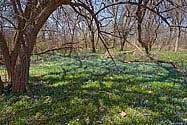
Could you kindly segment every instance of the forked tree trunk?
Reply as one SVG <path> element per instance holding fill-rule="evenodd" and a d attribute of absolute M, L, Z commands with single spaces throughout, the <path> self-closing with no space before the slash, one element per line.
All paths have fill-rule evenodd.
<path fill-rule="evenodd" d="M 71 4 L 71 0 L 53 0 L 45 2 L 41 2 L 33 0 L 27 0 L 23 5 L 23 2 L 14 0 L 10 0 L 10 6 L 12 7 L 13 11 L 12 11 L 15 16 L 15 21 L 11 22 L 11 23 L 15 28 L 16 26 L 16 34 L 14 38 L 13 37 L 14 47 L 12 48 L 11 49 L 8 45 L 4 35 L 3 34 L 1 30 L 0 33 L 0 48 L 2 51 L 3 56 L 5 60 L 5 64 L 7 69 L 8 74 L 12 89 L 15 92 L 21 92 L 26 90 L 28 94 L 32 94 L 28 87 L 29 75 L 30 60 L 30 56 L 33 50 L 36 41 L 37 35 L 39 31 L 42 27 L 48 18 L 59 6 L 64 5 L 69 5 Z"/>
<path fill-rule="evenodd" d="M 30 59 L 30 56 L 33 50 L 35 42 L 37 37 L 37 33 L 31 32 L 32 33 L 28 32 L 22 33 L 19 36 L 20 32 L 18 32 L 15 36 L 14 42 L 18 44 L 19 45 L 14 45 L 16 46 L 14 47 L 19 49 L 14 49 L 14 53 L 13 51 L 10 55 L 9 53 L 10 59 L 6 59 L 8 60 L 6 61 L 10 63 L 6 63 L 6 67 L 8 72 L 8 76 L 12 91 L 15 92 L 22 92 L 26 91 L 29 96 L 32 96 L 32 93 L 28 86 L 29 78 Z M 23 35 L 26 34 L 28 35 Z"/>

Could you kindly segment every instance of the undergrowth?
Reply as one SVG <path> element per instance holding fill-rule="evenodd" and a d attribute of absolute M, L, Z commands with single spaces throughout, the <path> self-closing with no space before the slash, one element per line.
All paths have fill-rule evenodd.
<path fill-rule="evenodd" d="M 75 125 L 90 124 L 119 125 L 128 124 L 143 125 L 148 124 L 152 125 L 157 124 L 187 124 L 187 81 L 185 75 L 166 64 L 162 65 L 147 63 L 132 63 L 130 64 L 118 62 L 115 63 L 109 59 L 94 58 L 81 60 L 77 58 L 73 58 L 57 56 L 53 56 L 38 63 L 32 64 L 30 71 L 30 85 L 35 97 L 33 100 L 24 93 L 20 94 L 5 94 L 0 97 L 0 124 L 49 124 L 66 124 Z"/>

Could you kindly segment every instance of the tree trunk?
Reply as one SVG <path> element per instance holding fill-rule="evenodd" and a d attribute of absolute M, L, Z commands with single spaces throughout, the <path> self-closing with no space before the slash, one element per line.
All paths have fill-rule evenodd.
<path fill-rule="evenodd" d="M 143 0 L 139 0 L 137 11 L 136 13 L 137 17 L 138 25 L 137 29 L 138 31 L 137 30 L 138 34 L 138 41 L 145 50 L 146 54 L 150 54 L 149 53 L 148 45 L 144 42 L 143 43 L 142 36 L 142 25 L 143 19 L 145 15 L 146 10 L 147 9 L 143 8 L 142 7 Z M 146 5 L 148 1 L 145 3 L 143 4 Z"/>
<path fill-rule="evenodd" d="M 29 96 L 32 96 L 32 93 L 28 86 L 29 78 L 30 59 L 31 54 L 33 50 L 36 41 L 37 35 L 37 33 L 28 31 L 29 32 L 22 33 L 15 40 L 15 42 L 20 44 L 19 47 L 19 49 L 14 52 L 18 54 L 15 54 L 11 55 L 11 61 L 12 59 L 11 65 L 8 65 L 7 68 L 9 79 L 9 80 L 11 83 L 11 88 L 13 92 L 22 92 L 26 91 Z M 16 56 L 13 56 L 14 55 Z"/>
<path fill-rule="evenodd" d="M 142 30 L 141 23 L 143 23 L 138 21 L 138 41 L 145 50 L 146 54 L 149 54 L 149 50 L 147 44 L 146 46 L 145 42 L 142 41 Z"/>
<path fill-rule="evenodd" d="M 120 43 L 120 51 L 123 51 L 124 49 L 125 44 L 127 39 L 128 33 L 123 33 L 123 38 L 121 38 Z"/>
<path fill-rule="evenodd" d="M 113 29 L 113 48 L 115 48 L 117 44 L 116 42 L 117 42 L 116 38 L 117 32 L 117 22 L 118 12 L 119 6 L 117 5 L 118 6 L 114 6 L 112 11 L 113 11 L 114 20 Z M 117 2 L 117 0 L 112 0 L 112 2 Z"/>
<path fill-rule="evenodd" d="M 124 49 L 125 41 L 126 40 L 122 39 L 120 41 L 120 51 L 123 51 Z"/>
<path fill-rule="evenodd" d="M 181 33 L 180 26 L 178 29 L 178 33 L 177 38 L 175 44 L 175 52 L 177 52 L 179 48 L 179 42 Z"/>
<path fill-rule="evenodd" d="M 0 48 L 2 51 L 3 56 L 5 60 L 5 63 L 7 70 L 13 93 L 14 92 L 21 92 L 26 90 L 29 95 L 31 95 L 31 91 L 29 89 L 28 84 L 29 78 L 30 56 L 33 50 L 36 41 L 37 35 L 40 30 L 50 15 L 61 5 L 70 4 L 72 0 L 53 0 L 46 2 L 39 2 L 31 0 L 27 0 L 26 4 L 23 5 L 23 3 L 19 1 L 14 0 L 10 0 L 10 5 L 13 10 L 12 12 L 15 16 L 15 20 L 11 23 L 15 28 L 16 26 L 16 32 L 15 37 L 12 38 L 12 39 L 14 43 L 14 47 L 12 47 L 8 46 L 7 42 L 1 30 L 0 31 Z M 23 8 L 24 5 L 24 10 Z"/>
<path fill-rule="evenodd" d="M 96 53 L 95 42 L 94 36 L 94 32 L 92 28 L 91 33 L 91 38 L 92 50 L 93 53 Z"/>
<path fill-rule="evenodd" d="M 18 31 L 15 35 L 14 40 L 15 46 L 11 53 L 8 51 L 8 47 L 7 42 L 4 37 L 4 35 L 0 32 L 1 39 L 0 40 L 0 44 L 3 51 L 3 56 L 5 60 L 5 63 L 8 74 L 9 82 L 11 83 L 10 86 L 12 87 L 12 91 L 17 92 L 21 92 L 27 90 L 28 94 L 30 94 L 30 92 L 27 85 L 29 78 L 29 73 L 30 59 L 30 55 L 34 47 L 34 43 L 36 43 L 32 40 L 36 40 L 36 35 L 33 34 L 29 32 L 28 38 L 27 38 L 23 36 L 24 34 L 20 31 Z M 29 48 L 28 46 L 29 44 Z"/>
<path fill-rule="evenodd" d="M 12 77 L 11 75 L 12 81 L 11 81 L 12 83 L 12 91 L 15 92 L 22 92 L 26 90 L 27 85 L 29 78 L 29 63 L 30 63 L 28 58 L 28 54 L 27 56 L 24 52 L 19 58 L 20 58 L 16 65 L 15 64 L 15 68 L 13 72 L 12 73 Z"/>

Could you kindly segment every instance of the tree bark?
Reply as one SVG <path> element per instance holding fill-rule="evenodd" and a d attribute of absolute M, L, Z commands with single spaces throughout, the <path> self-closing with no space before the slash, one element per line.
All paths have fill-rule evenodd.
<path fill-rule="evenodd" d="M 7 67 L 7 71 L 9 71 L 8 75 L 11 82 L 12 91 L 15 92 L 22 92 L 26 91 L 29 96 L 32 96 L 32 93 L 28 86 L 29 78 L 30 61 L 30 57 L 33 50 L 36 39 L 37 33 L 33 32 L 29 32 L 31 31 L 29 30 L 19 36 L 22 38 L 17 39 L 16 42 L 17 42 L 21 45 L 18 47 L 20 47 L 16 57 L 11 57 L 14 58 L 15 58 L 15 63 L 11 63 L 11 66 Z"/>
<path fill-rule="evenodd" d="M 175 52 L 177 52 L 179 48 L 179 42 L 181 34 L 181 31 L 179 26 L 178 31 L 177 38 L 175 44 Z"/>
<path fill-rule="evenodd" d="M 120 42 L 120 51 L 123 51 L 124 50 L 125 40 L 126 39 L 121 39 Z"/>
<path fill-rule="evenodd" d="M 28 54 L 23 52 L 20 52 L 19 55 L 17 62 L 17 65 L 16 63 L 15 68 L 13 72 L 12 73 L 12 77 L 11 75 L 12 81 L 12 91 L 15 92 L 21 92 L 27 90 L 27 92 L 30 92 L 26 89 L 28 88 L 27 82 L 28 84 L 29 76 L 30 61 L 29 57 L 30 58 Z"/>
<path fill-rule="evenodd" d="M 138 34 L 138 41 L 145 50 L 146 54 L 150 54 L 149 53 L 148 45 L 142 40 L 142 23 L 145 15 L 146 9 L 142 7 L 142 5 L 146 5 L 148 1 L 144 3 L 143 4 L 143 0 L 139 0 L 138 5 L 137 11 L 136 12 L 138 24 L 137 30 Z"/>
<path fill-rule="evenodd" d="M 95 34 L 93 30 L 92 28 L 90 32 L 91 34 L 90 33 L 91 37 L 92 50 L 93 53 L 96 53 L 95 42 L 95 37 L 94 39 L 95 35 L 93 34 Z"/>
<path fill-rule="evenodd" d="M 123 51 L 124 49 L 125 44 L 127 40 L 128 33 L 126 31 L 125 33 L 121 33 L 123 34 L 123 38 L 121 38 L 120 43 L 120 51 Z"/>
<path fill-rule="evenodd" d="M 10 53 L 8 47 L 7 42 L 4 37 L 4 36 L 1 31 L 0 34 L 0 35 L 2 39 L 0 39 L 0 44 L 3 51 L 3 55 L 5 60 L 5 63 L 8 75 L 8 81 L 10 84 L 11 88 L 13 92 L 22 92 L 26 90 L 29 96 L 32 96 L 32 94 L 28 86 L 29 76 L 30 58 L 30 56 L 34 47 L 34 43 L 35 43 L 37 34 L 36 32 L 32 32 L 28 30 L 27 32 L 23 33 L 20 31 L 19 31 L 16 33 L 14 38 L 13 41 L 15 43 L 15 47 L 14 48 Z M 28 35 L 25 35 L 26 34 Z"/>
<path fill-rule="evenodd" d="M 115 48 L 117 44 L 116 42 L 117 42 L 116 38 L 117 30 L 117 21 L 119 6 L 118 5 L 116 6 L 114 6 L 112 10 L 113 12 L 114 19 L 113 28 L 113 47 Z M 112 2 L 116 2 L 119 0 L 112 0 Z"/>

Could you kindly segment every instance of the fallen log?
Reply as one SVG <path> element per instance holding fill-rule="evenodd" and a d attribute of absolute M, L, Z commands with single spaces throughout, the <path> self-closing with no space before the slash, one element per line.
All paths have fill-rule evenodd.
<path fill-rule="evenodd" d="M 133 54 L 137 51 L 136 50 L 132 50 L 130 51 L 126 51 L 121 54 L 130 54 L 135 55 Z"/>
<path fill-rule="evenodd" d="M 117 59 L 118 61 L 126 63 L 130 63 L 141 62 L 150 63 L 154 63 L 161 64 L 159 63 L 169 64 L 174 68 L 179 69 L 180 68 L 179 65 L 178 65 L 174 62 L 170 60 L 171 61 L 166 61 L 157 59 L 153 59 L 141 60 L 129 60 L 131 61 L 125 60 Z"/>

